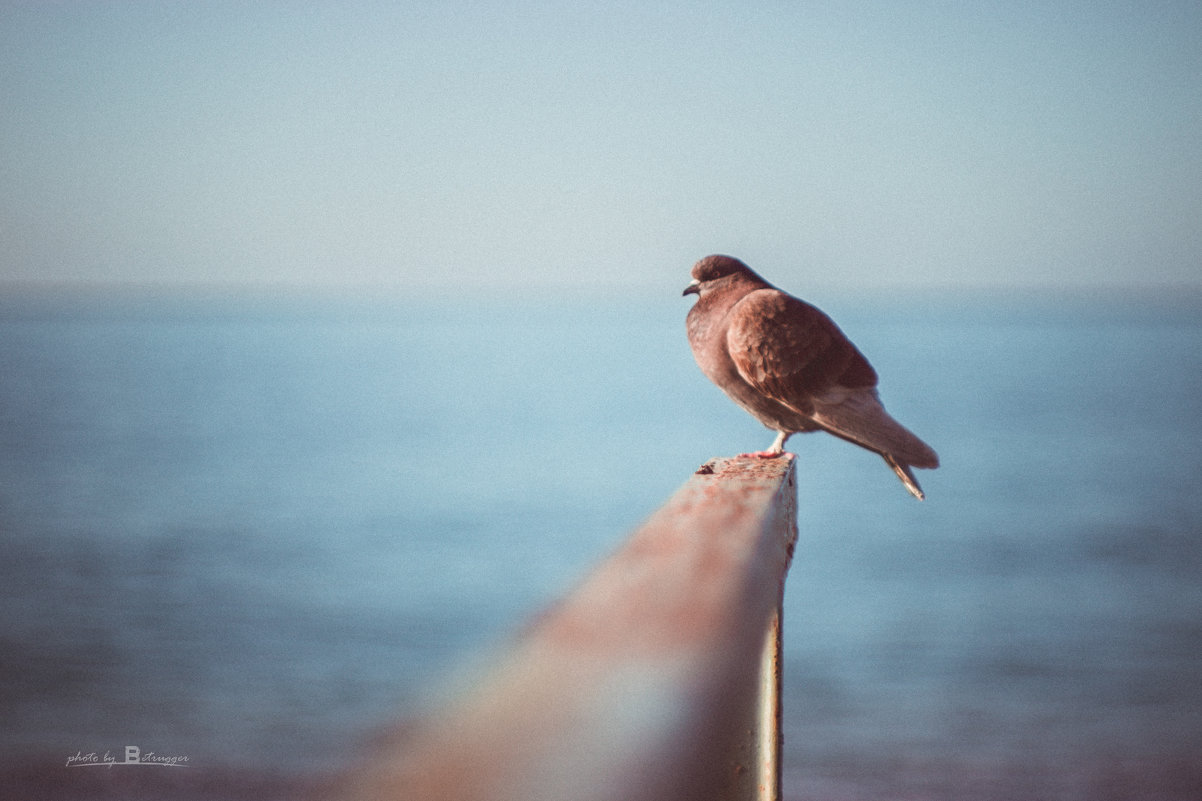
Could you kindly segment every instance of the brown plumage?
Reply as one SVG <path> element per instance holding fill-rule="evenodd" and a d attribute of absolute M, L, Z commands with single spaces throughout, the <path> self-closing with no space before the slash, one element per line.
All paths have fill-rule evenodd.
<path fill-rule="evenodd" d="M 934 450 L 888 415 L 878 398 L 876 371 L 829 317 L 815 307 L 772 286 L 736 258 L 714 254 L 699 261 L 692 269 L 692 281 L 683 293 L 699 295 L 687 318 L 687 333 L 694 356 L 703 373 L 747 411 L 778 434 L 770 449 L 756 454 L 765 457 L 782 455 L 785 441 L 794 433 L 823 430 L 881 455 L 915 498 L 925 498 L 910 468 L 937 468 L 939 463 Z"/>

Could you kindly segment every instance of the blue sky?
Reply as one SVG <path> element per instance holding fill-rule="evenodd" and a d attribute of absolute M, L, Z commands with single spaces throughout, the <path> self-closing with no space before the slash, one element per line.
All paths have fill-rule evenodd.
<path fill-rule="evenodd" d="M 1202 277 L 1202 4 L 1195 2 L 1067 2 L 477 3 L 7 3 L 0 6 L 0 241 L 0 280 L 388 288 L 495 288 L 508 284 L 556 289 L 681 286 L 691 263 L 709 252 L 733 253 L 787 287 L 900 287 L 1200 285 Z"/>

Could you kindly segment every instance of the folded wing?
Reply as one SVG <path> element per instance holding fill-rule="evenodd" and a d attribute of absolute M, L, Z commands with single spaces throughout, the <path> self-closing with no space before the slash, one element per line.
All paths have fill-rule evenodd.
<path fill-rule="evenodd" d="M 830 318 L 815 307 L 776 289 L 763 289 L 748 294 L 732 308 L 727 335 L 729 353 L 741 377 L 760 392 L 807 417 L 831 433 L 880 454 L 888 461 L 922 467 L 936 467 L 939 461 L 933 450 L 886 413 L 876 392 L 877 376 L 873 368 Z"/>

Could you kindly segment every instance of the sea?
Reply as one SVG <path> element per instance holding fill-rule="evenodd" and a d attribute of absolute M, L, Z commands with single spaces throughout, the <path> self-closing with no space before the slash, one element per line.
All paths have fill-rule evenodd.
<path fill-rule="evenodd" d="M 4 797 L 30 799 L 288 799 L 311 791 L 363 757 L 378 733 L 427 709 L 452 674 L 482 662 L 607 555 L 707 459 L 767 447 L 773 436 L 723 396 L 696 368 L 683 335 L 688 298 L 573 294 L 380 296 L 255 292 L 23 289 L 0 294 L 0 784 Z M 798 456 L 800 533 L 784 599 L 784 798 L 828 800 L 937 799 L 988 800 L 1202 799 L 1202 297 L 1193 292 L 828 292 L 806 298 L 827 310 L 878 369 L 886 408 L 939 451 L 942 467 L 918 473 L 928 500 L 914 501 L 878 457 L 823 434 L 795 436 L 788 445 Z M 187 770 L 113 768 L 131 749 Z"/>

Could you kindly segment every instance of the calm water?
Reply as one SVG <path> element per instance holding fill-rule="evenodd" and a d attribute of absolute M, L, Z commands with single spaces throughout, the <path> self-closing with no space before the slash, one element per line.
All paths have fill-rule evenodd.
<path fill-rule="evenodd" d="M 69 755 L 141 750 L 188 757 L 196 772 L 158 779 L 154 792 L 182 798 L 282 797 L 359 754 L 375 726 L 422 705 L 445 675 L 493 646 L 607 553 L 707 458 L 765 446 L 772 438 L 706 382 L 693 364 L 682 334 L 687 301 L 414 304 L 215 298 L 21 298 L 0 299 L 0 700 L 4 783 L 52 797 L 141 797 L 130 771 L 67 771 Z M 1202 798 L 1202 306 L 1193 299 L 962 298 L 817 298 L 877 366 L 887 407 L 940 451 L 944 468 L 919 474 L 930 500 L 914 503 L 879 459 L 826 436 L 799 437 L 802 531 L 786 595 L 786 796 L 825 799 Z"/>

